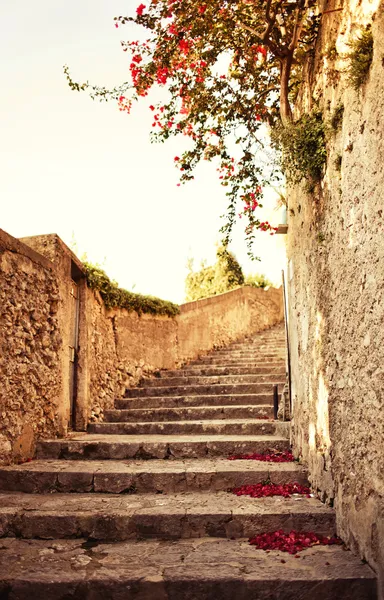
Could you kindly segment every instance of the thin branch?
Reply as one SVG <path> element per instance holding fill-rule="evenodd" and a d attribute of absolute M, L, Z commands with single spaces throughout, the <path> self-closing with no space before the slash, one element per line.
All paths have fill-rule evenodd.
<path fill-rule="evenodd" d="M 262 44 L 266 45 L 277 58 L 283 58 L 285 54 L 282 50 L 280 50 L 276 44 L 268 39 L 264 39 L 264 34 L 259 34 L 256 30 L 240 21 L 236 21 L 236 25 L 243 29 L 248 31 L 254 35 Z"/>

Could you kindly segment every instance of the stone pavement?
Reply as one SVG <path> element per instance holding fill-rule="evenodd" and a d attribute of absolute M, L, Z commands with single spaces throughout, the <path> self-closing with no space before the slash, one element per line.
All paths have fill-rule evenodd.
<path fill-rule="evenodd" d="M 376 577 L 369 567 L 340 546 L 312 547 L 295 556 L 283 552 L 259 550 L 249 544 L 246 538 L 276 529 L 310 531 L 323 535 L 335 534 L 335 512 L 313 497 L 304 496 L 255 498 L 228 493 L 229 488 L 268 481 L 279 484 L 296 482 L 306 485 L 308 475 L 299 463 L 276 463 L 227 459 L 228 455 L 289 449 L 286 424 L 272 421 L 272 385 L 285 383 L 284 329 L 280 326 L 213 353 L 177 371 L 159 373 L 157 378 L 144 381 L 139 388 L 127 390 L 126 397 L 105 413 L 105 422 L 90 425 L 88 434 L 73 434 L 65 439 L 40 442 L 34 462 L 0 469 L 0 600 L 288 600 L 372 600 L 376 598 Z"/>

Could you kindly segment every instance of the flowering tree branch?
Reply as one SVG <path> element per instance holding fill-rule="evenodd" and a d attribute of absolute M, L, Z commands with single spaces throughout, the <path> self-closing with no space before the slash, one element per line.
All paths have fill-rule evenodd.
<path fill-rule="evenodd" d="M 292 85 L 300 76 L 299 50 L 303 53 L 311 46 L 316 23 L 315 0 L 195 0 L 149 0 L 147 4 L 139 4 L 135 15 L 115 18 L 116 28 L 131 22 L 147 30 L 148 38 L 143 43 L 132 39 L 121 42 L 123 51 L 130 54 L 130 80 L 110 90 L 101 87 L 75 83 L 66 66 L 65 71 L 70 86 L 76 90 L 88 90 L 93 98 L 117 101 L 120 111 L 130 113 L 133 102 L 145 97 L 154 86 L 166 87 L 170 100 L 150 107 L 153 114 L 153 138 L 162 142 L 171 136 L 184 135 L 191 141 L 191 148 L 175 159 L 182 183 L 193 179 L 193 170 L 201 160 L 218 161 L 218 171 L 221 183 L 226 187 L 229 200 L 226 222 L 222 229 L 227 244 L 237 213 L 246 218 L 246 234 L 251 245 L 255 228 L 273 233 L 272 225 L 257 218 L 257 209 L 261 204 L 264 186 L 271 184 L 276 172 L 274 165 L 262 165 L 261 155 L 267 144 L 266 127 L 282 122 L 285 126 L 292 122 Z"/>

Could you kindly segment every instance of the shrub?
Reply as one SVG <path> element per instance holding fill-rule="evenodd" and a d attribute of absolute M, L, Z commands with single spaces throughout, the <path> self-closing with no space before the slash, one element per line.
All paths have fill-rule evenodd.
<path fill-rule="evenodd" d="M 305 114 L 297 121 L 285 127 L 278 127 L 272 130 L 272 137 L 274 144 L 281 152 L 281 166 L 288 180 L 292 183 L 298 183 L 305 178 L 313 183 L 321 179 L 323 168 L 327 155 L 325 141 L 326 128 L 320 111 L 314 111 L 310 114 Z"/>
<path fill-rule="evenodd" d="M 338 131 L 341 127 L 343 119 L 344 109 L 344 105 L 342 104 L 338 104 L 335 108 L 331 116 L 330 121 L 330 125 L 334 132 Z"/>
<path fill-rule="evenodd" d="M 162 300 L 155 297 L 133 293 L 118 287 L 117 281 L 112 281 L 101 268 L 86 262 L 84 264 L 88 285 L 91 289 L 98 290 L 107 308 L 112 308 L 116 307 L 137 312 L 139 315 L 143 313 L 173 317 L 180 313 L 179 307 L 171 302 Z"/>
<path fill-rule="evenodd" d="M 373 36 L 370 26 L 368 25 L 355 40 L 351 44 L 352 51 L 347 56 L 349 62 L 349 66 L 347 70 L 348 80 L 354 89 L 357 90 L 364 84 L 368 76 L 373 57 Z"/>
<path fill-rule="evenodd" d="M 231 290 L 244 284 L 244 276 L 240 265 L 233 254 L 222 246 L 217 249 L 217 259 L 215 265 L 206 267 L 203 263 L 201 270 L 193 272 L 191 263 L 189 267 L 190 271 L 186 279 L 186 301 L 192 301 L 216 295 Z"/>
<path fill-rule="evenodd" d="M 250 274 L 245 277 L 245 285 L 260 288 L 272 287 L 272 282 L 268 280 L 264 274 Z"/>

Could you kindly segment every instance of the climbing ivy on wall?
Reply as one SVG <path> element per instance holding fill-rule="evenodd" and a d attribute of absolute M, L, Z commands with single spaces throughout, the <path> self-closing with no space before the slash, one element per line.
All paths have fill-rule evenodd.
<path fill-rule="evenodd" d="M 136 312 L 140 315 L 144 313 L 156 315 L 163 315 L 173 317 L 180 313 L 179 306 L 171 302 L 162 300 L 155 297 L 133 293 L 118 286 L 117 282 L 110 280 L 104 270 L 90 263 L 85 262 L 84 264 L 88 286 L 92 289 L 99 291 L 104 303 L 107 308 L 113 308 L 117 307 Z"/>
<path fill-rule="evenodd" d="M 297 121 L 292 123 L 285 127 L 276 127 L 272 132 L 272 138 L 274 141 L 276 149 L 281 152 L 281 163 L 288 180 L 294 183 L 299 183 L 302 179 L 306 178 L 308 183 L 314 183 L 320 180 L 327 155 L 326 148 L 326 128 L 321 111 L 314 111 L 310 114 L 305 114 Z"/>

